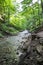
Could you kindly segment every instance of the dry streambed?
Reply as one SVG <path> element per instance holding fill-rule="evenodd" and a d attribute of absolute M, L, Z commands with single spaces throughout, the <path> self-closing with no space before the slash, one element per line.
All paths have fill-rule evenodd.
<path fill-rule="evenodd" d="M 31 36 L 31 33 L 28 32 L 26 29 L 25 31 L 19 33 L 17 36 L 12 36 L 7 38 L 0 39 L 0 63 L 1 65 L 12 65 L 15 64 L 16 65 L 17 63 L 20 60 L 20 56 L 24 56 L 25 57 L 26 54 L 27 54 L 27 52 L 30 53 L 30 57 L 28 56 L 29 54 L 27 55 L 30 59 L 26 59 L 24 58 L 25 60 L 28 60 L 28 62 L 25 61 L 27 64 L 28 65 L 29 60 L 31 62 L 30 60 L 32 60 L 34 58 L 34 55 L 36 55 L 36 58 L 38 61 L 42 61 L 43 59 L 42 58 L 43 58 L 43 52 L 42 52 L 43 51 L 43 31 L 41 31 L 41 32 L 37 33 L 37 36 L 36 37 L 39 37 L 39 39 L 36 38 L 32 41 L 32 36 Z M 37 50 L 34 52 L 34 49 Z M 42 57 L 39 54 L 41 54 L 42 55 Z M 37 55 L 37 52 L 38 52 L 38 55 Z M 31 54 L 30 51 L 31 51 Z M 18 64 L 21 65 L 21 64 Z M 36 51 L 38 51 L 36 52 Z M 32 52 L 33 51 L 33 52 Z M 39 57 L 40 56 L 40 57 Z M 27 58 L 27 57 L 26 57 Z M 24 64 L 25 64 L 25 63 Z M 22 65 L 23 65 L 23 64 Z"/>
<path fill-rule="evenodd" d="M 26 30 L 22 32 L 21 32 L 16 36 L 11 36 L 7 38 L 0 39 L 0 64 L 3 65 L 7 65 L 5 64 L 10 65 L 16 64 L 14 63 L 17 62 L 19 59 L 19 57 L 22 53 L 20 49 L 22 46 L 22 48 L 26 48 L 28 47 L 31 41 L 31 33 L 30 33 Z M 26 47 L 26 43 L 27 43 L 27 47 Z M 30 37 L 30 38 L 29 39 L 29 37 Z"/>

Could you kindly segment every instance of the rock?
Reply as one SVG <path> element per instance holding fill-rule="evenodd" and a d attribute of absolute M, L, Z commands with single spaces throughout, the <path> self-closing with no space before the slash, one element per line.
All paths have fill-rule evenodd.
<path fill-rule="evenodd" d="M 42 44 L 43 46 L 43 38 L 40 38 L 39 40 L 41 45 Z"/>
<path fill-rule="evenodd" d="M 42 57 L 39 55 L 37 55 L 37 58 L 36 58 L 39 63 L 43 61 L 43 57 Z"/>
<path fill-rule="evenodd" d="M 7 65 L 12 65 L 13 61 L 14 58 L 14 62 L 16 57 L 17 59 L 16 52 L 13 45 L 8 42 L 3 40 L 2 44 L 0 41 L 0 64 L 4 65 L 9 64 Z"/>
<path fill-rule="evenodd" d="M 6 38 L 0 39 L 0 61 L 1 59 L 0 63 L 3 65 L 9 64 L 7 65 L 14 65 L 12 64 L 16 65 L 17 65 L 17 64 L 19 60 L 19 58 L 22 54 L 22 56 L 26 55 L 24 54 L 26 50 L 24 52 L 23 49 L 29 49 L 27 50 L 29 53 L 30 49 L 31 37 L 31 33 L 30 33 L 26 30 L 22 32 L 21 32 L 16 36 L 11 36 Z M 3 59 L 4 59 L 4 60 L 3 61 Z"/>
<path fill-rule="evenodd" d="M 41 45 L 37 45 L 36 50 L 37 48 L 38 54 L 39 52 L 42 56 L 43 54 L 43 46 Z"/>
<path fill-rule="evenodd" d="M 26 39 L 25 43 L 24 41 L 21 42 L 21 44 L 23 44 L 23 45 L 21 49 L 25 51 L 22 52 L 23 54 L 21 56 L 19 61 L 20 61 L 18 65 L 39 65 L 42 64 L 43 65 L 43 62 L 42 61 L 43 61 L 43 45 L 41 43 L 43 43 L 43 39 L 42 36 L 38 36 L 37 34 L 32 35 L 35 36 L 33 37 L 34 39 L 32 41 L 30 41 L 31 37 L 28 38 L 24 37 L 23 39 Z M 22 60 L 21 60 L 22 57 Z M 39 64 L 39 63 L 41 63 Z M 35 37 L 35 38 L 34 37 Z M 29 40 L 28 39 L 29 39 Z M 30 42 L 29 41 L 30 41 Z M 29 43 L 28 42 L 29 42 Z M 24 54 L 25 53 L 25 54 Z"/>
<path fill-rule="evenodd" d="M 43 38 L 43 31 L 39 32 L 37 34 L 38 37 Z"/>
<path fill-rule="evenodd" d="M 20 43 L 21 45 L 20 44 L 19 49 L 21 52 L 29 47 L 29 45 L 31 42 L 31 33 L 30 33 L 26 30 L 22 32 L 20 32 L 20 35 L 17 35 L 21 37 L 21 39 Z M 21 47 L 21 51 L 20 49 Z"/>

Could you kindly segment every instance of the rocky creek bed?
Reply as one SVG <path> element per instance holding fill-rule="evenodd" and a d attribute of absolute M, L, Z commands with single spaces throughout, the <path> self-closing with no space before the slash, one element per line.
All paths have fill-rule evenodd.
<path fill-rule="evenodd" d="M 43 31 L 39 32 L 37 34 L 33 35 L 29 32 L 27 30 L 24 31 L 19 33 L 17 36 L 11 36 L 7 38 L 0 38 L 0 65 L 43 65 Z M 33 37 L 35 37 L 34 39 Z M 33 39 L 32 38 L 33 38 Z"/>

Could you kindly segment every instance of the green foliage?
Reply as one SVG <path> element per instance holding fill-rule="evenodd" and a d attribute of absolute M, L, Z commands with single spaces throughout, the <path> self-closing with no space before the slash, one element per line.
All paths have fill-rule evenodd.
<path fill-rule="evenodd" d="M 0 33 L 0 38 L 3 37 L 2 33 Z"/>
<path fill-rule="evenodd" d="M 29 3 L 27 7 L 26 5 L 27 5 L 27 1 L 26 3 L 24 2 L 26 1 L 22 1 L 25 3 L 24 5 L 23 3 L 23 12 L 22 10 L 21 15 L 24 15 L 26 17 L 27 21 L 27 29 L 30 29 L 28 30 L 33 31 L 41 25 L 43 24 L 41 24 L 43 21 L 41 21 L 42 17 L 42 16 L 41 12 L 42 14 L 41 3 L 40 5 L 37 1 L 34 5 L 33 3 L 32 6 L 29 6 Z"/>
<path fill-rule="evenodd" d="M 16 28 L 10 28 L 10 26 L 8 26 L 10 23 L 10 15 L 14 14 L 16 9 L 15 8 L 14 3 L 13 5 L 12 0 L 7 1 L 9 0 L 0 0 L 0 30 L 2 31 L 10 34 L 14 34 L 16 30 L 14 29 Z"/>
<path fill-rule="evenodd" d="M 19 9 L 19 6 L 17 6 L 21 4 L 19 3 L 20 4 L 16 3 L 16 0 L 8 0 L 10 1 L 6 0 L 0 0 L 0 30 L 7 33 L 13 34 L 19 31 L 27 29 L 31 31 L 33 31 L 41 25 L 42 25 L 43 21 L 42 7 L 41 4 L 43 3 L 40 4 L 37 2 L 33 4 L 32 1 L 33 0 L 24 0 L 21 2 L 22 8 L 23 10 L 19 12 L 18 7 Z M 32 3 L 32 6 L 29 5 Z"/>
<path fill-rule="evenodd" d="M 22 3 L 25 4 L 29 4 L 33 1 L 31 0 L 23 0 Z"/>
<path fill-rule="evenodd" d="M 21 15 L 17 16 L 11 16 L 10 21 L 11 19 L 10 23 L 14 26 L 20 28 L 22 30 L 26 29 L 26 18 L 23 16 L 19 16 Z"/>

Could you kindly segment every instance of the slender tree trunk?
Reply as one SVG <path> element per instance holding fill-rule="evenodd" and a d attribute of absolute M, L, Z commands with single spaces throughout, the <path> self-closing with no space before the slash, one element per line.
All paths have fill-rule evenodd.
<path fill-rule="evenodd" d="M 41 2 L 42 12 L 43 14 L 43 0 L 41 0 Z"/>

